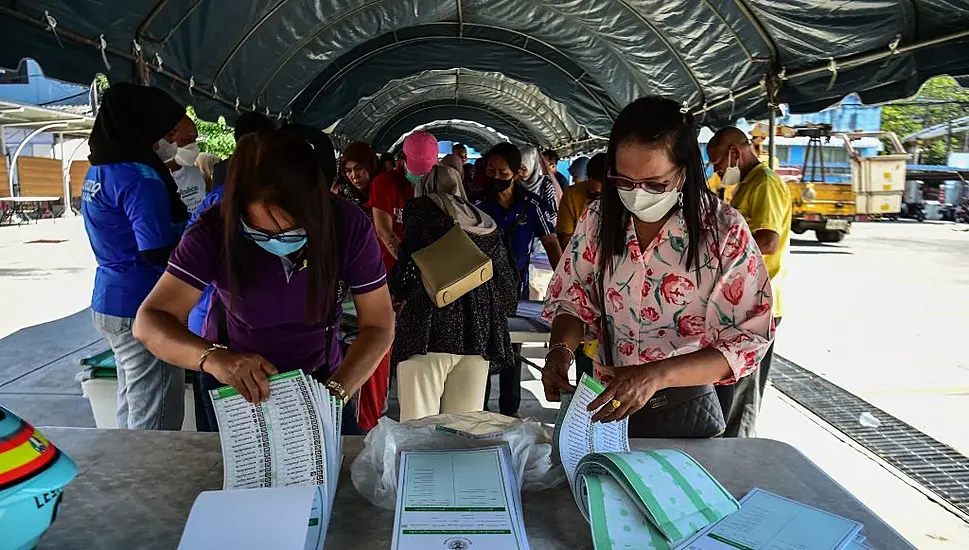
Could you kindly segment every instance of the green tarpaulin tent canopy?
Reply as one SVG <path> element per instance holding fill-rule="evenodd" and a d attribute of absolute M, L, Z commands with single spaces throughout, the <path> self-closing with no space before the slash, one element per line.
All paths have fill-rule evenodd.
<path fill-rule="evenodd" d="M 0 65 L 15 66 L 23 56 L 36 58 L 49 76 L 84 83 L 101 71 L 114 81 L 131 79 L 142 73 L 208 118 L 250 109 L 330 128 L 342 138 L 374 140 L 377 149 L 388 148 L 404 132 L 431 121 L 456 119 L 480 122 L 516 140 L 565 148 L 608 133 L 613 118 L 624 105 L 643 94 L 658 94 L 678 99 L 708 124 L 767 114 L 767 88 L 795 111 L 816 111 L 855 91 L 870 104 L 913 94 L 925 79 L 940 74 L 969 76 L 969 2 L 961 0 L 556 0 L 31 0 L 0 0 Z"/>

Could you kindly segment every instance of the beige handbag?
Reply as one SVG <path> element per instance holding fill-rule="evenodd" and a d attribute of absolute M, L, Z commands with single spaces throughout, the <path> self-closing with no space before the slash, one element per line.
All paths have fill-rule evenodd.
<path fill-rule="evenodd" d="M 472 290 L 490 280 L 493 275 L 493 265 L 491 259 L 481 251 L 465 231 L 455 220 L 454 225 L 447 233 L 431 244 L 412 254 L 412 258 L 419 269 L 424 287 L 435 306 L 439 308 L 445 307 Z M 430 198 L 454 220 L 455 214 L 451 202 L 432 195 Z"/>

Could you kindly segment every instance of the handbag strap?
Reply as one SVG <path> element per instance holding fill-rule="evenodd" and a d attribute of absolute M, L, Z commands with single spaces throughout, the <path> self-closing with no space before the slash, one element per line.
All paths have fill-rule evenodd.
<path fill-rule="evenodd" d="M 430 194 L 429 197 L 437 206 L 445 212 L 455 225 L 459 225 L 456 219 L 456 212 L 453 203 L 449 200 L 447 200 L 439 194 Z"/>
<path fill-rule="evenodd" d="M 605 304 L 605 292 L 604 287 L 605 269 L 600 271 L 597 277 L 600 305 L 600 317 L 599 321 L 600 329 L 600 348 L 605 365 L 613 366 L 611 335 L 609 334 L 608 321 Z"/>

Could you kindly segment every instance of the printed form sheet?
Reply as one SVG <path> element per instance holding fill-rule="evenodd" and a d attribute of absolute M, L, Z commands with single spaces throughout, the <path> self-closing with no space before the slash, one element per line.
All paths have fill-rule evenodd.
<path fill-rule="evenodd" d="M 521 511 L 520 494 L 507 448 L 492 447 L 455 451 L 405 451 L 401 454 L 399 487 L 392 549 L 397 550 L 423 550 L 431 548 L 484 548 L 496 550 L 516 550 L 528 548 Z"/>
<path fill-rule="evenodd" d="M 862 528 L 860 523 L 782 497 L 754 487 L 740 502 L 740 510 L 701 532 L 680 548 L 684 550 L 735 550 L 740 547 L 755 550 L 841 550 L 855 543 Z"/>
<path fill-rule="evenodd" d="M 588 405 L 606 389 L 602 383 L 587 375 L 583 375 L 572 398 L 559 430 L 558 450 L 571 487 L 574 487 L 576 470 L 581 459 L 592 452 L 629 452 L 628 433 L 628 418 L 619 422 L 603 423 L 593 423 L 591 419 L 595 412 L 587 411 Z"/>

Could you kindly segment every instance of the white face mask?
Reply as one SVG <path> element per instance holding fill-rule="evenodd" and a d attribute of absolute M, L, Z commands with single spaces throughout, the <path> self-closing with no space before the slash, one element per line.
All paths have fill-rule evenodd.
<path fill-rule="evenodd" d="M 741 179 L 741 172 L 738 166 L 731 166 L 726 169 L 722 181 L 723 187 L 730 187 L 740 183 Z"/>
<path fill-rule="evenodd" d="M 741 172 L 739 166 L 730 166 L 724 171 L 724 175 L 721 182 L 724 187 L 730 187 L 740 183 L 741 181 Z M 728 165 L 730 161 L 728 155 Z"/>
<path fill-rule="evenodd" d="M 198 145 L 195 141 L 183 147 L 178 147 L 174 157 L 175 162 L 181 166 L 193 166 L 199 154 Z"/>
<path fill-rule="evenodd" d="M 644 222 L 653 223 L 662 219 L 673 207 L 677 202 L 681 193 L 678 189 L 657 194 L 653 194 L 638 188 L 630 190 L 617 189 L 621 200 L 628 210 Z"/>
<path fill-rule="evenodd" d="M 169 142 L 166 139 L 162 138 L 157 143 L 155 151 L 164 164 L 174 159 L 178 150 L 177 144 Z"/>

